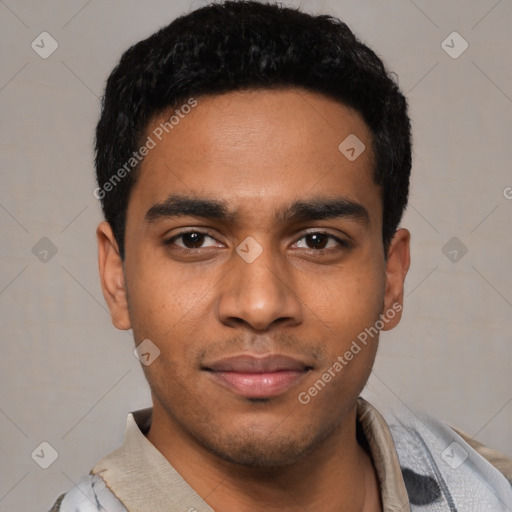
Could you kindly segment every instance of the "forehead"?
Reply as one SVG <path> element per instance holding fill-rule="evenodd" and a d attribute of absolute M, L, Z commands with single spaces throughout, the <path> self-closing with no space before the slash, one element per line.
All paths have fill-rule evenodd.
<path fill-rule="evenodd" d="M 352 109 L 332 99 L 300 89 L 254 90 L 199 97 L 193 108 L 180 108 L 158 115 L 148 126 L 144 140 L 152 140 L 152 146 L 140 166 L 138 179 L 131 195 L 129 210 L 146 210 L 171 195 L 187 195 L 221 199 L 238 211 L 261 218 L 267 213 L 275 218 L 275 210 L 297 200 L 321 196 L 340 196 L 365 204 L 371 215 L 380 218 L 380 192 L 373 179 L 374 157 L 371 145 L 371 133 L 360 115 Z"/>

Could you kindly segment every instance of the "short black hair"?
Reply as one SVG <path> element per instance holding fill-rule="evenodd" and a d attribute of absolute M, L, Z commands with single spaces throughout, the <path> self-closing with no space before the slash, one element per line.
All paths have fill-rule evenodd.
<path fill-rule="evenodd" d="M 382 190 L 383 212 L 383 244 L 386 252 L 407 204 L 411 163 L 411 133 L 406 101 L 391 73 L 387 71 L 381 59 L 355 36 L 345 23 L 334 17 L 326 15 L 312 15 L 279 4 L 231 0 L 208 5 L 178 18 L 146 39 L 135 44 L 126 51 L 108 79 L 103 99 L 101 116 L 96 129 L 96 169 L 98 186 L 94 195 L 101 200 L 105 218 L 111 225 L 123 259 L 126 215 L 130 193 L 137 179 L 137 162 L 133 157 L 150 122 L 157 116 L 201 96 L 247 89 L 301 88 L 326 95 L 358 111 L 370 129 L 375 160 L 374 181 Z"/>

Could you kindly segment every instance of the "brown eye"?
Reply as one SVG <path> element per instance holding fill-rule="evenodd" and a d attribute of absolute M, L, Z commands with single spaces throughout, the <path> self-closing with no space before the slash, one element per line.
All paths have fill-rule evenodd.
<path fill-rule="evenodd" d="M 193 232 L 180 235 L 184 246 L 187 248 L 199 248 L 203 244 L 205 236 L 203 233 Z"/>
<path fill-rule="evenodd" d="M 187 231 L 189 232 L 184 232 L 164 241 L 164 244 L 170 246 L 174 245 L 183 249 L 189 249 L 191 250 L 218 246 L 218 242 L 212 237 L 206 233 L 198 231 Z"/>
<path fill-rule="evenodd" d="M 340 248 L 347 247 L 348 244 L 342 240 L 334 236 L 327 233 L 319 232 L 309 233 L 300 238 L 298 242 L 296 242 L 296 246 L 300 248 L 307 249 L 311 249 L 319 251 L 332 249 L 337 247 Z"/>
<path fill-rule="evenodd" d="M 307 244 L 310 248 L 317 249 L 324 249 L 329 239 L 329 236 L 322 234 L 315 233 L 315 234 L 308 235 L 304 238 L 307 240 Z"/>

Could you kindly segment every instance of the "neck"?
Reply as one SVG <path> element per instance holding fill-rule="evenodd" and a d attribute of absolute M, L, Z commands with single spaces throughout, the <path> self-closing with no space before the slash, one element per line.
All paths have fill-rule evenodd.
<path fill-rule="evenodd" d="M 223 511 L 252 512 L 267 511 L 294 512 L 298 509 L 319 510 L 326 512 L 352 512 L 356 510 L 364 512 L 381 511 L 377 478 L 370 457 L 358 442 L 356 435 L 356 407 L 349 412 L 335 431 L 312 452 L 291 465 L 269 468 L 246 467 L 226 461 L 202 447 L 176 424 L 155 404 L 151 428 L 146 438 L 156 447 L 189 484 L 214 510 Z"/>

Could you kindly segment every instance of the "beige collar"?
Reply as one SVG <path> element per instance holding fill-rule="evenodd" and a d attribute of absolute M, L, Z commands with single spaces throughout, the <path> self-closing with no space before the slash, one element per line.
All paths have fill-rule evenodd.
<path fill-rule="evenodd" d="M 152 408 L 131 412 L 127 418 L 124 441 L 122 446 L 99 461 L 91 471 L 91 474 L 99 474 L 128 511 L 151 512 L 163 510 L 170 512 L 182 512 L 186 511 L 209 512 L 213 511 L 170 464 L 167 460 L 144 435 L 150 429 Z M 357 405 L 357 417 L 367 440 L 380 485 L 384 512 L 410 512 L 409 503 L 398 459 L 389 428 L 384 419 L 376 409 L 363 398 L 359 398 Z"/>

